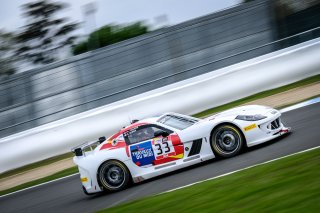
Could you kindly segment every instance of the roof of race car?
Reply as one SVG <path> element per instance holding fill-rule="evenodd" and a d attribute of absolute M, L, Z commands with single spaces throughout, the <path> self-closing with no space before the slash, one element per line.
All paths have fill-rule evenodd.
<path fill-rule="evenodd" d="M 138 121 L 127 126 L 123 128 L 114 134 L 110 137 L 109 136 L 108 140 L 112 139 L 111 140 L 117 137 L 121 134 L 128 130 L 145 124 L 156 123 L 157 121 L 162 115 L 161 116 L 148 118 Z"/>
<path fill-rule="evenodd" d="M 187 117 L 200 120 L 201 119 L 191 117 L 186 115 L 181 114 L 172 112 L 166 112 L 168 113 L 163 113 L 163 114 L 147 118 L 145 118 L 129 125 L 123 128 L 114 134 L 110 137 L 109 136 L 108 140 L 111 140 L 117 137 L 121 134 L 128 130 L 132 129 L 132 128 L 140 126 L 146 124 L 157 124 L 159 119 L 164 116 L 168 115 L 172 115 L 179 116 Z"/>

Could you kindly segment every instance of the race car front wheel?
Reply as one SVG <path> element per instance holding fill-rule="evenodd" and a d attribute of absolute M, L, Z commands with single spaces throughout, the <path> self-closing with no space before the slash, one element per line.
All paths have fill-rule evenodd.
<path fill-rule="evenodd" d="M 129 181 L 129 172 L 126 166 L 120 162 L 115 160 L 111 160 L 103 163 L 100 167 L 98 174 L 98 178 L 100 182 L 104 189 L 111 191 L 118 191 L 123 189 L 128 185 Z"/>
<path fill-rule="evenodd" d="M 231 125 L 222 125 L 220 126 L 214 130 L 211 136 L 211 146 L 215 154 L 219 156 L 220 157 L 226 158 L 234 156 L 239 153 L 243 145 L 243 141 L 244 141 L 243 137 L 240 131 L 235 127 Z"/>

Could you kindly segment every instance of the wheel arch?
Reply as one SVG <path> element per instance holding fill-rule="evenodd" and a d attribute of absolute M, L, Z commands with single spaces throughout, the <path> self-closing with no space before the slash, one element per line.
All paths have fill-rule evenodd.
<path fill-rule="evenodd" d="M 131 172 L 128 166 L 122 161 L 118 159 L 114 158 L 108 158 L 110 159 L 105 159 L 105 160 L 101 162 L 97 170 L 96 171 L 96 179 L 100 187 L 103 188 L 102 186 L 103 186 L 101 182 L 100 183 L 99 173 L 101 168 L 103 164 L 109 161 L 116 161 L 120 163 L 128 170 L 130 179 L 129 182 L 132 183 L 133 179 Z"/>
<path fill-rule="evenodd" d="M 221 126 L 225 125 L 229 125 L 235 127 L 240 133 L 244 141 L 244 144 L 247 148 L 247 140 L 244 133 L 240 127 L 236 124 L 228 121 L 225 121 L 221 122 L 215 125 L 212 129 L 210 133 L 210 142 L 212 139 L 212 135 L 215 130 Z"/>

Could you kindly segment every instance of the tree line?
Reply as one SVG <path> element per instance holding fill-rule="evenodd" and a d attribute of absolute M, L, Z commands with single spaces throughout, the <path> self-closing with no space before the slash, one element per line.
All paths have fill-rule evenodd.
<path fill-rule="evenodd" d="M 106 25 L 93 32 L 85 39 L 77 43 L 78 39 L 74 32 L 80 27 L 79 23 L 70 20 L 66 17 L 59 17 L 59 13 L 68 7 L 68 4 L 61 2 L 56 2 L 49 0 L 39 0 L 24 4 L 21 7 L 23 16 L 26 20 L 26 24 L 16 32 L 6 32 L 0 29 L 0 76 L 14 74 L 16 71 L 14 64 L 18 62 L 27 62 L 36 65 L 43 65 L 51 63 L 58 60 L 59 50 L 64 47 L 68 47 L 74 56 L 85 52 L 106 46 L 147 33 L 149 31 L 148 27 L 141 22 L 134 23 L 129 25 Z"/>
<path fill-rule="evenodd" d="M 80 27 L 79 23 L 72 21 L 66 17 L 59 17 L 60 12 L 67 8 L 69 5 L 65 3 L 52 0 L 38 0 L 21 5 L 23 17 L 25 18 L 25 25 L 16 32 L 6 32 L 0 29 L 0 77 L 16 73 L 15 63 L 26 62 L 36 65 L 44 65 L 58 60 L 59 52 L 63 47 L 67 47 L 72 54 L 76 55 L 103 47 L 150 32 L 149 28 L 141 22 L 134 23 L 129 25 L 106 25 L 91 33 L 84 39 L 80 41 L 75 35 L 76 30 Z M 304 21 L 307 23 L 300 27 L 294 26 L 301 12 L 297 13 L 297 18 L 293 15 L 298 10 L 304 10 L 305 6 L 311 8 L 308 14 L 314 14 L 316 17 L 319 6 L 319 0 L 311 0 L 306 2 L 294 0 L 274 0 L 275 19 L 279 29 L 280 38 L 318 26 L 317 18 L 311 22 L 312 17 Z M 241 2 L 250 2 L 255 0 L 244 0 Z M 297 29 L 295 32 L 291 28 Z M 289 30 L 287 26 L 291 26 Z"/>

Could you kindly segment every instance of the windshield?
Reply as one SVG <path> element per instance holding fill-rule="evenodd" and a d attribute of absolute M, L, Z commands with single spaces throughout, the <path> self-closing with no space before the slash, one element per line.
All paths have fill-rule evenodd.
<path fill-rule="evenodd" d="M 174 115 L 165 115 L 165 116 L 159 119 L 158 122 L 174 128 L 181 130 L 185 129 L 191 126 L 197 122 L 198 120 L 190 118 L 183 117 Z"/>

